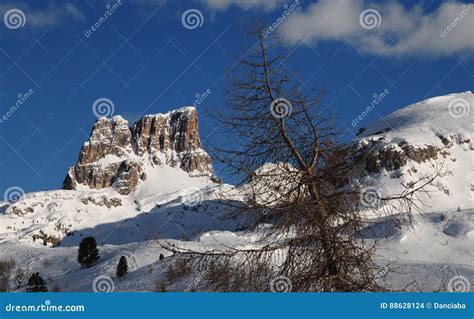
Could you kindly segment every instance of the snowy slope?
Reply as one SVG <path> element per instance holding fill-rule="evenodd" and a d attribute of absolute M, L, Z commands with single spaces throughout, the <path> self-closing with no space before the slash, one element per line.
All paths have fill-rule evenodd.
<path fill-rule="evenodd" d="M 401 289 L 415 280 L 419 289 L 430 291 L 445 287 L 448 280 L 454 276 L 461 275 L 474 282 L 474 253 L 472 249 L 474 242 L 474 210 L 445 214 L 442 221 L 439 214 L 431 214 L 417 217 L 414 229 L 402 224 L 389 223 L 385 220 L 374 220 L 372 225 L 365 230 L 364 236 L 368 241 L 379 241 L 379 251 L 377 259 L 382 264 L 392 263 L 398 270 L 387 278 L 380 279 L 382 283 L 393 289 Z M 4 258 L 12 257 L 17 260 L 23 272 L 30 273 L 40 270 L 50 289 L 56 286 L 62 291 L 93 291 L 94 279 L 107 276 L 113 281 L 114 291 L 154 291 L 157 283 L 164 281 L 168 267 L 174 263 L 173 256 L 161 247 L 156 239 L 140 242 L 117 245 L 103 245 L 99 247 L 101 258 L 98 265 L 89 269 L 82 269 L 76 261 L 78 247 L 57 247 L 53 249 L 39 245 L 7 243 L 2 244 Z M 197 237 L 197 241 L 174 241 L 178 246 L 196 249 L 222 249 L 222 245 L 237 247 L 251 247 L 255 237 L 243 232 L 213 231 Z M 168 291 L 183 291 L 201 275 L 198 271 L 192 271 L 177 282 L 165 285 Z M 115 278 L 115 268 L 121 255 L 127 256 L 130 272 L 123 281 Z M 12 289 L 24 292 L 26 281 Z M 159 260 L 160 253 L 164 255 L 164 260 Z"/>
<path fill-rule="evenodd" d="M 212 184 L 199 187 L 183 184 L 181 190 L 144 196 L 123 196 L 110 189 L 99 191 L 56 191 L 32 193 L 8 208 L 0 217 L 0 243 L 9 242 L 45 244 L 49 246 L 66 246 L 77 245 L 84 236 L 94 236 L 101 244 L 120 244 L 144 241 L 154 238 L 188 238 L 203 231 L 214 230 L 234 230 L 242 226 L 245 220 L 228 220 L 226 215 L 228 207 L 219 200 L 219 193 L 230 187 L 226 185 L 218 186 Z"/>
<path fill-rule="evenodd" d="M 365 146 L 376 154 L 381 150 L 390 151 L 386 162 L 394 161 L 389 165 L 396 166 L 401 161 L 407 161 L 399 167 L 390 169 L 384 168 L 377 172 L 369 172 L 368 177 L 365 182 L 378 188 L 379 192 L 383 196 L 400 192 L 401 184 L 407 185 L 425 176 L 432 175 L 435 170 L 439 169 L 443 176 L 437 177 L 434 187 L 429 187 L 430 195 L 424 195 L 420 197 L 428 205 L 423 209 L 427 211 L 464 209 L 474 207 L 474 113 L 471 109 L 474 104 L 474 95 L 470 92 L 466 92 L 431 98 L 403 108 L 376 122 L 363 129 L 358 140 L 359 145 Z"/>
<path fill-rule="evenodd" d="M 377 121 L 369 125 L 359 137 L 375 136 L 377 132 L 386 131 L 384 134 L 388 140 L 393 140 L 397 138 L 402 138 L 410 143 L 422 145 L 427 144 L 442 146 L 439 135 L 448 136 L 455 135 L 469 139 L 470 138 L 472 143 L 474 113 L 471 109 L 474 102 L 474 94 L 469 91 L 461 93 L 456 93 L 443 96 L 430 98 L 414 104 L 404 107 Z"/>

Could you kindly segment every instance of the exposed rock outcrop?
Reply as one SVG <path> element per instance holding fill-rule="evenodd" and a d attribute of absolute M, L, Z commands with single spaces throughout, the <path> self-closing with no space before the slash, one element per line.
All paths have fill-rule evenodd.
<path fill-rule="evenodd" d="M 164 114 L 148 115 L 139 120 L 130 128 L 127 121 L 120 116 L 116 116 L 110 119 L 100 118 L 95 124 L 89 139 L 83 146 L 81 150 L 78 163 L 70 168 L 63 184 L 64 189 L 77 189 L 80 184 L 87 186 L 93 189 L 100 189 L 113 186 L 120 194 L 126 195 L 135 190 L 140 181 L 146 180 L 146 173 L 144 169 L 144 163 L 148 162 L 156 166 L 166 165 L 179 168 L 194 175 L 203 175 L 214 176 L 210 157 L 201 147 L 199 136 L 197 110 L 192 107 L 186 107 Z"/>
<path fill-rule="evenodd" d="M 411 160 L 417 163 L 422 163 L 431 160 L 436 160 L 440 156 L 448 154 L 440 148 L 430 145 L 426 145 L 422 147 L 416 147 L 403 142 L 396 145 L 385 145 L 379 141 L 370 141 L 370 143 L 359 148 L 359 155 L 356 159 L 356 162 L 365 164 L 364 169 L 369 173 L 377 173 L 384 169 L 391 171 L 397 170 L 405 166 L 408 160 Z"/>

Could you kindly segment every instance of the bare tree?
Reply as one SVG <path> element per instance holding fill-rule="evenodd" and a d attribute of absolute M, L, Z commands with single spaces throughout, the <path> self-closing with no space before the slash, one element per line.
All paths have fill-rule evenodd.
<path fill-rule="evenodd" d="M 164 247 L 176 253 L 190 256 L 198 269 L 206 269 L 210 276 L 205 289 L 223 291 L 278 291 L 283 290 L 304 291 L 383 291 L 377 280 L 391 270 L 374 262 L 375 245 L 364 242 L 359 233 L 365 224 L 361 214 L 361 199 L 362 186 L 353 178 L 364 157 L 355 146 L 342 142 L 343 133 L 336 128 L 336 117 L 324 108 L 323 101 L 325 91 L 309 90 L 288 66 L 289 56 L 276 35 L 264 36 L 261 25 L 257 22 L 248 35 L 256 41 L 235 64 L 229 73 L 225 94 L 227 101 L 225 112 L 212 111 L 232 142 L 220 147 L 216 146 L 218 160 L 222 161 L 234 176 L 240 177 L 241 186 L 222 196 L 227 199 L 245 198 L 244 204 L 234 208 L 234 214 L 246 213 L 252 216 L 249 227 L 262 235 L 250 250 L 224 246 L 216 251 L 200 252 L 182 248 L 168 242 L 163 243 Z M 385 206 L 402 207 L 410 213 L 415 199 L 414 195 L 433 180 L 429 178 L 411 186 L 401 194 L 379 199 Z M 288 280 L 280 288 L 278 279 Z M 261 228 L 264 223 L 272 226 Z"/>

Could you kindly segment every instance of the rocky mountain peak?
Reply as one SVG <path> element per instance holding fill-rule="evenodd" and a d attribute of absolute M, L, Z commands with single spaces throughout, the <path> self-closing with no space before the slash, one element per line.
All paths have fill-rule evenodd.
<path fill-rule="evenodd" d="M 103 117 L 98 119 L 95 124 L 89 139 L 83 146 L 80 153 L 79 162 L 82 165 L 96 162 L 107 155 L 114 155 L 120 157 L 129 153 L 132 139 L 132 134 L 128 124 L 128 121 L 119 116 L 108 119 Z"/>
<path fill-rule="evenodd" d="M 120 194 L 127 195 L 134 191 L 140 182 L 146 180 L 148 166 L 157 167 L 165 165 L 183 170 L 195 176 L 214 176 L 210 156 L 202 149 L 199 134 L 197 110 L 193 107 L 185 107 L 163 114 L 147 115 L 137 121 L 130 128 L 128 121 L 117 115 L 111 119 L 99 118 L 94 125 L 89 140 L 85 142 L 80 152 L 78 163 L 70 168 L 63 184 L 64 189 L 77 189 L 82 185 L 87 186 L 92 189 L 100 189 L 113 186 Z"/>
<path fill-rule="evenodd" d="M 180 109 L 166 114 L 148 115 L 136 122 L 133 126 L 134 147 L 137 154 L 142 155 L 148 152 L 170 150 L 180 153 L 189 150 L 195 150 L 201 148 L 199 137 L 197 118 L 197 111 L 192 107 Z"/>

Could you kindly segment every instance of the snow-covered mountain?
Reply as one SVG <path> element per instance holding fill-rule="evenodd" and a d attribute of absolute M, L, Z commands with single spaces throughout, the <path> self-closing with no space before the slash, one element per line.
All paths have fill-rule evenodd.
<path fill-rule="evenodd" d="M 190 106 L 164 114 L 148 115 L 131 126 L 122 117 L 102 118 L 96 122 L 89 139 L 82 147 L 78 162 L 68 171 L 63 190 L 27 194 L 15 203 L 0 202 L 0 259 L 14 257 L 25 271 L 41 271 L 64 291 L 90 291 L 95 278 L 101 274 L 113 277 L 118 258 L 125 254 L 130 261 L 130 280 L 115 281 L 116 289 L 125 291 L 150 291 L 163 277 L 172 257 L 156 241 L 167 239 L 201 249 L 214 249 L 221 245 L 249 247 L 259 235 L 240 230 L 245 228 L 245 216 L 229 218 L 221 192 L 232 193 L 233 186 L 216 182 L 209 155 L 202 149 L 199 137 L 197 111 Z M 363 231 L 365 239 L 382 241 L 379 258 L 384 261 L 398 259 L 400 267 L 413 275 L 393 277 L 387 284 L 399 289 L 406 282 L 416 279 L 426 284 L 425 290 L 435 289 L 440 275 L 461 273 L 472 280 L 474 276 L 474 174 L 473 114 L 470 109 L 474 104 L 474 94 L 467 92 L 428 99 L 401 109 L 361 130 L 354 143 L 360 151 L 360 177 L 383 193 L 396 194 L 404 186 L 442 167 L 445 174 L 437 178 L 433 192 L 423 198 L 427 205 L 423 214 L 415 217 L 417 223 L 414 228 L 375 218 L 373 226 Z M 99 265 L 90 269 L 81 269 L 75 260 L 78 242 L 86 236 L 94 236 L 100 245 L 101 259 Z M 192 273 L 181 281 L 168 286 L 168 290 L 185 290 L 196 274 Z M 17 285 L 11 290 L 23 290 L 23 285 Z M 159 260 L 159 254 L 164 254 L 165 260 Z M 52 263 L 53 259 L 62 263 Z"/>
<path fill-rule="evenodd" d="M 116 116 L 110 119 L 100 118 L 95 124 L 89 139 L 83 146 L 81 150 L 78 163 L 70 168 L 63 185 L 65 189 L 101 189 L 112 187 L 120 194 L 127 195 L 135 191 L 139 188 L 146 188 L 152 184 L 157 186 L 174 182 L 172 178 L 167 178 L 166 168 L 178 168 L 195 178 L 204 177 L 208 179 L 213 177 L 213 171 L 210 157 L 201 147 L 199 136 L 197 113 L 195 107 L 184 107 L 164 114 L 148 115 L 138 121 L 130 128 L 128 122 L 120 116 Z"/>
<path fill-rule="evenodd" d="M 197 112 L 194 107 L 184 107 L 164 114 L 148 115 L 136 122 L 131 128 L 121 116 L 116 116 L 110 119 L 102 118 L 98 119 L 93 128 L 89 140 L 83 144 L 77 164 L 69 169 L 64 185 L 65 190 L 30 193 L 17 202 L 11 204 L 3 205 L 0 226 L 0 240 L 10 239 L 14 238 L 21 241 L 34 242 L 55 246 L 76 243 L 85 235 L 97 233 L 99 228 L 105 231 L 97 239 L 104 243 L 119 243 L 146 240 L 152 231 L 154 236 L 161 237 L 165 234 L 172 237 L 183 236 L 188 232 L 194 232 L 207 226 L 211 222 L 204 216 L 210 212 L 196 206 L 205 200 L 215 200 L 215 189 L 225 187 L 216 185 L 210 156 L 202 149 L 199 137 Z M 196 229 L 189 225 L 184 231 L 171 230 L 173 226 L 163 229 L 151 225 L 158 225 L 168 218 L 175 219 L 186 219 L 186 211 L 174 214 L 172 207 L 178 205 L 192 206 L 195 210 L 193 220 Z M 117 229 L 118 242 L 106 229 Z M 121 233 L 128 221 L 133 221 L 134 226 Z M 158 206 L 160 214 L 156 214 Z"/>
<path fill-rule="evenodd" d="M 435 180 L 434 187 L 429 187 L 430 194 L 420 194 L 420 198 L 428 206 L 423 209 L 428 211 L 464 209 L 474 207 L 474 112 L 470 110 L 474 104 L 474 94 L 469 92 L 431 98 L 408 106 L 397 111 L 359 131 L 358 138 L 356 142 L 361 151 L 361 155 L 358 160 L 361 165 L 362 175 L 366 176 L 365 184 L 371 184 L 379 190 L 381 197 L 396 194 L 401 191 L 401 184 L 408 185 L 424 177 L 432 175 L 438 170 L 441 175 Z"/>

